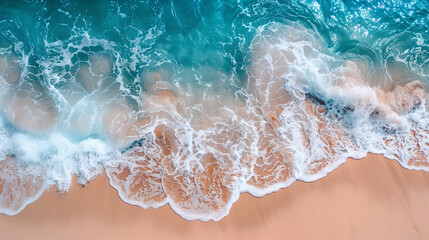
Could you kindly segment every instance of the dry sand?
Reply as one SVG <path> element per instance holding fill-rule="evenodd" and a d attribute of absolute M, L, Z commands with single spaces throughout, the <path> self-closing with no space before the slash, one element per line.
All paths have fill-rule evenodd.
<path fill-rule="evenodd" d="M 99 177 L 85 187 L 74 186 L 66 196 L 60 196 L 52 191 L 46 193 L 34 203 L 28 206 L 19 214 L 11 217 L 0 214 L 0 225 L 1 239 L 150 239 L 328 239 L 429 239 L 429 173 L 404 169 L 396 162 L 373 154 L 361 160 L 350 160 L 324 178 L 313 183 L 295 182 L 292 186 L 261 198 L 256 198 L 243 193 L 238 201 L 233 205 L 229 215 L 218 222 L 205 223 L 198 221 L 189 222 L 174 213 L 168 205 L 156 210 L 152 209 L 143 210 L 137 207 L 129 205 L 121 201 L 116 192 L 109 184 L 105 176 Z"/>

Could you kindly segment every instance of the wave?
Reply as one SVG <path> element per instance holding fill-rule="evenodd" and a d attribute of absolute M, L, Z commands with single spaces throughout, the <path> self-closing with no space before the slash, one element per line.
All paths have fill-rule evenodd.
<path fill-rule="evenodd" d="M 386 59 L 395 54 L 396 61 L 384 61 L 382 67 L 377 66 L 377 54 L 363 45 L 335 51 L 320 31 L 316 31 L 302 22 L 287 20 L 260 24 L 257 28 L 246 26 L 253 31 L 236 37 L 242 41 L 238 48 L 248 48 L 243 56 L 232 56 L 230 50 L 208 49 L 203 54 L 191 47 L 179 49 L 169 45 L 167 40 L 159 39 L 170 27 L 157 23 L 146 31 L 127 27 L 135 37 L 124 46 L 108 39 L 98 38 L 76 26 L 82 18 L 77 18 L 67 39 L 54 41 L 44 40 L 43 45 L 48 54 L 37 56 L 35 47 L 28 51 L 22 42 L 10 42 L 0 49 L 0 180 L 0 212 L 9 215 L 17 214 L 46 190 L 54 186 L 63 194 L 71 187 L 72 176 L 76 175 L 82 186 L 104 172 L 123 201 L 144 208 L 157 208 L 168 203 L 176 213 L 188 220 L 217 221 L 226 216 L 243 191 L 259 197 L 287 187 L 296 180 L 313 181 L 320 179 L 350 158 L 362 158 L 369 153 L 376 153 L 397 161 L 405 168 L 428 171 L 429 137 L 425 65 L 416 61 L 404 68 L 395 51 L 389 50 Z M 195 38 L 203 37 L 190 22 L 180 21 L 179 25 Z M 187 38 L 181 39 L 179 34 L 175 40 L 187 44 Z M 231 45 L 220 41 L 224 49 Z M 230 66 L 225 59 L 234 59 Z M 257 3 L 253 10 L 262 8 Z"/>

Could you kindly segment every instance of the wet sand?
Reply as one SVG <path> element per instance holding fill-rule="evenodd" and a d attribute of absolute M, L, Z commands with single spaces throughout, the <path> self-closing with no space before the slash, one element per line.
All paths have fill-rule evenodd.
<path fill-rule="evenodd" d="M 296 182 L 287 188 L 261 198 L 256 198 L 243 193 L 238 201 L 233 205 L 229 215 L 217 222 L 186 221 L 172 211 L 168 205 L 162 207 L 156 210 L 150 209 L 143 210 L 138 207 L 129 205 L 121 201 L 116 191 L 108 183 L 108 179 L 104 176 L 99 177 L 85 187 L 75 184 L 67 195 L 60 196 L 54 191 L 46 192 L 42 197 L 15 216 L 0 215 L 0 230 L 2 239 L 172 239 L 329 239 L 429 239 L 429 206 L 429 173 L 404 169 L 396 161 L 388 160 L 376 155 L 372 155 L 360 160 L 349 160 L 324 178 L 313 183 Z"/>

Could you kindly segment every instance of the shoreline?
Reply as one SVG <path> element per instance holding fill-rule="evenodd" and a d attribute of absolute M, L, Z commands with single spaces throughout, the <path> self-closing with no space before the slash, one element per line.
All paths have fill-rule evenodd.
<path fill-rule="evenodd" d="M 288 187 L 260 198 L 243 193 L 231 209 L 229 215 L 217 222 L 187 221 L 175 213 L 168 204 L 156 209 L 143 209 L 123 202 L 115 189 L 111 187 L 106 176 L 99 176 L 85 187 L 81 187 L 74 181 L 73 186 L 67 194 L 61 195 L 52 190 L 46 192 L 37 200 L 15 216 L 0 215 L 0 230 L 4 239 L 81 239 L 99 237 L 110 239 L 122 238 L 127 239 L 187 239 L 191 238 L 224 239 L 259 239 L 263 238 L 280 239 L 285 237 L 293 239 L 322 239 L 331 238 L 384 239 L 429 238 L 429 231 L 426 227 L 429 223 L 429 208 L 425 207 L 429 199 L 429 173 L 423 171 L 405 169 L 396 161 L 387 159 L 379 155 L 370 154 L 366 157 L 358 160 L 350 159 L 323 178 L 311 183 L 297 181 Z"/>

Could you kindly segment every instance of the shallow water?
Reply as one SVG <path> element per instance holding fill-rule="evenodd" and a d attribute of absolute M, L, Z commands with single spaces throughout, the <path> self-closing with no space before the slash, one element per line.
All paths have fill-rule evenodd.
<path fill-rule="evenodd" d="M 230 208 L 242 192 L 248 192 L 255 196 L 262 196 L 288 186 L 296 180 L 314 181 L 323 177 L 350 158 L 362 158 L 370 151 L 398 161 L 404 168 L 429 170 L 429 116 L 427 110 L 427 85 L 429 81 L 429 32 L 428 1 L 388 1 L 284 1 L 131 1 L 124 3 L 101 1 L 63 1 L 57 4 L 41 1 L 5 1 L 0 3 L 0 200 L 0 212 L 13 216 L 35 200 L 47 189 L 54 186 L 63 194 L 70 189 L 73 174 L 78 177 L 79 183 L 86 184 L 105 171 L 124 202 L 147 208 L 168 204 L 185 219 L 218 220 L 227 215 Z"/>

